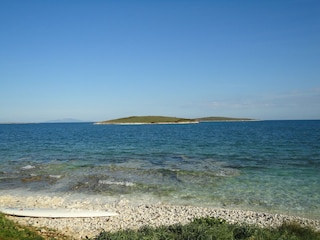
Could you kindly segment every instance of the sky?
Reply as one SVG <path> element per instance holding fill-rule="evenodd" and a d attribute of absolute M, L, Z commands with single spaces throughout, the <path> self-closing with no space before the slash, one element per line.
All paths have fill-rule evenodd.
<path fill-rule="evenodd" d="M 238 0 L 216 1 L 164 0 L 158 1 L 98 0 L 0 0 L 0 122 L 35 122 L 71 118 L 87 121 L 99 121 L 129 116 L 158 115 L 190 118 L 212 116 L 241 117 L 260 119 L 320 119 L 320 0 Z"/>

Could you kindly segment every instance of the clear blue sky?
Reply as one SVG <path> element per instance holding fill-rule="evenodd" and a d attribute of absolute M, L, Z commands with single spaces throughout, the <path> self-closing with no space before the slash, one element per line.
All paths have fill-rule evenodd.
<path fill-rule="evenodd" d="M 248 0 L 207 1 L 169 0 L 156 1 L 74 0 L 0 0 L 0 122 L 15 121 L 45 121 L 54 119 L 71 118 L 89 121 L 95 121 L 135 115 L 162 115 L 184 117 L 222 116 L 267 119 L 320 119 L 320 0 L 268 0 L 264 1 Z"/>

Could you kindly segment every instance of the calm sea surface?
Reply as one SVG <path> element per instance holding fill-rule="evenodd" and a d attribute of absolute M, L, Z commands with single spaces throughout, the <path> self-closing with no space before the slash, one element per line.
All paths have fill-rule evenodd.
<path fill-rule="evenodd" d="M 257 122 L 223 122 L 177 125 L 94 125 L 90 123 L 50 124 L 26 124 L 0 125 L 0 191 L 19 191 L 23 189 L 30 192 L 65 193 L 77 193 L 116 198 L 123 198 L 147 201 L 161 201 L 166 203 L 244 209 L 291 214 L 320 219 L 320 121 L 259 121 Z"/>

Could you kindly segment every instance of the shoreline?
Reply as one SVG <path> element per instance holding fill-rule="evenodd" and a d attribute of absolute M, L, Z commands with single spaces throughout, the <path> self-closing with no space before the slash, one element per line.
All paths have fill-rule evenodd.
<path fill-rule="evenodd" d="M 178 205 L 173 205 L 159 202 L 159 203 L 136 202 L 126 199 L 114 200 L 104 196 L 74 196 L 69 194 L 61 196 L 32 195 L 27 196 L 10 194 L 5 194 L 0 196 L 0 207 L 39 208 L 62 208 L 73 209 L 102 210 L 115 212 L 119 214 L 118 216 L 108 217 L 84 218 L 61 218 L 63 219 L 20 217 L 8 216 L 8 218 L 22 225 L 33 226 L 37 228 L 43 228 L 43 232 L 47 228 L 56 230 L 60 233 L 75 239 L 80 239 L 97 236 L 102 231 L 116 231 L 126 229 L 137 229 L 146 225 L 157 227 L 163 225 L 170 225 L 179 223 L 186 224 L 196 218 L 205 217 L 213 217 L 223 219 L 230 223 L 243 223 L 257 225 L 261 227 L 277 227 L 286 222 L 295 222 L 304 226 L 312 226 L 315 230 L 320 231 L 320 219 L 318 220 L 280 214 L 275 214 L 260 212 L 209 207 L 202 207 Z"/>

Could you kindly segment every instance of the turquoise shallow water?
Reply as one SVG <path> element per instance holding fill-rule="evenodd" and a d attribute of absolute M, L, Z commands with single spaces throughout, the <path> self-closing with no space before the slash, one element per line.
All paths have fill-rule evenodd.
<path fill-rule="evenodd" d="M 94 125 L 90 123 L 48 124 L 26 124 L 0 125 L 0 191 L 9 189 L 18 191 L 22 188 L 32 192 L 69 193 L 78 193 L 137 199 L 149 201 L 155 200 L 169 203 L 247 209 L 290 214 L 320 219 L 320 121 L 259 121 L 257 122 L 221 122 L 184 125 Z"/>

